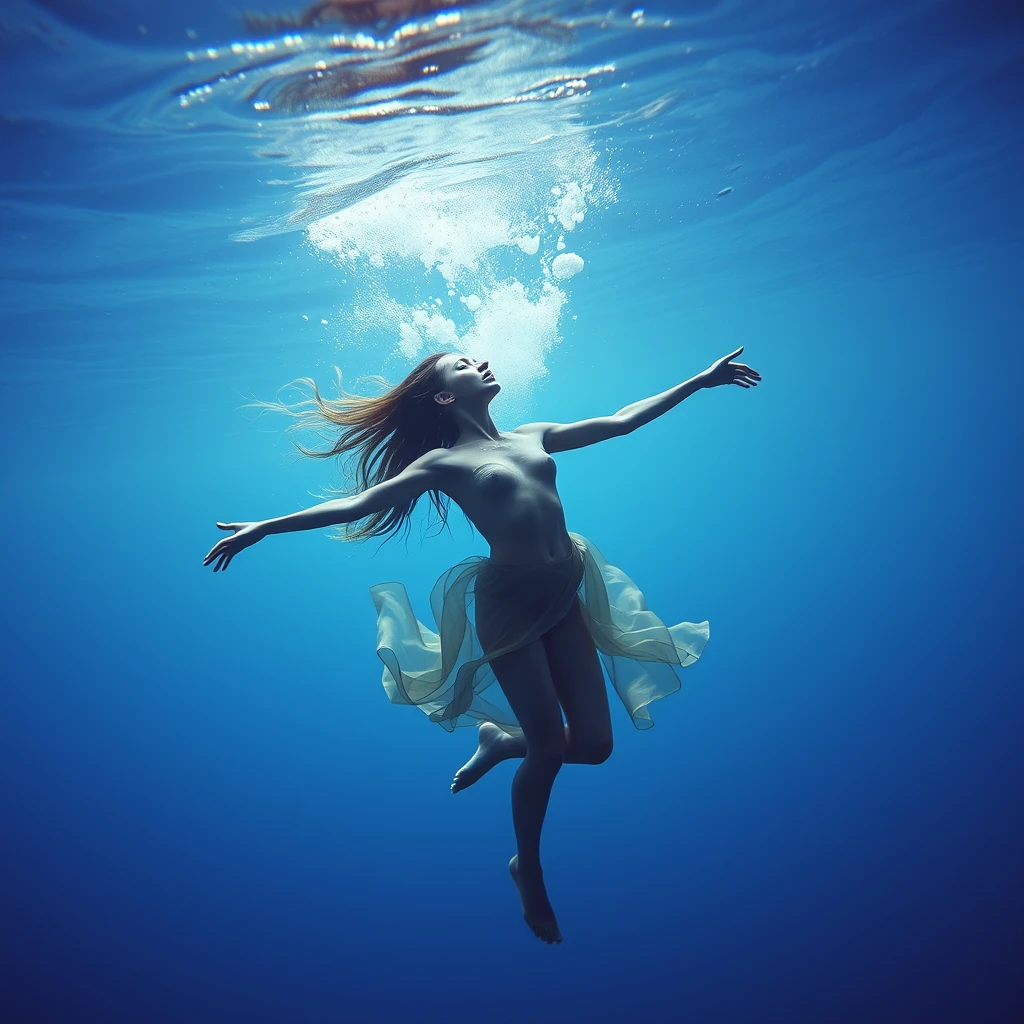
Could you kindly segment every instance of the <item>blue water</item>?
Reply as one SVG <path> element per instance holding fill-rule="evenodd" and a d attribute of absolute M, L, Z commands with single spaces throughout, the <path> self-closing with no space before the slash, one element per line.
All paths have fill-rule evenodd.
<path fill-rule="evenodd" d="M 410 21 L 304 28 L 245 18 L 235 3 L 15 2 L 0 13 L 0 181 L 5 668 L 0 693 L 0 1019 L 4 1022 L 724 1022 L 1012 1022 L 1024 1016 L 1024 781 L 1020 753 L 1020 286 L 1024 214 L 1024 17 L 1019 3 L 674 3 L 640 13 L 569 3 L 473 6 Z M 508 763 L 456 798 L 447 783 L 474 748 L 472 730 L 444 733 L 415 709 L 390 706 L 381 687 L 369 585 L 400 578 L 424 616 L 429 585 L 452 563 L 487 548 L 453 509 L 451 535 L 427 536 L 420 516 L 407 543 L 339 545 L 323 530 L 270 538 L 215 575 L 201 565 L 222 521 L 269 518 L 310 506 L 341 480 L 334 465 L 296 456 L 283 418 L 240 408 L 308 375 L 331 396 L 338 365 L 348 388 L 372 372 L 396 381 L 428 350 L 461 346 L 490 359 L 505 387 L 491 408 L 499 426 L 600 415 L 673 386 L 741 344 L 764 384 L 702 392 L 635 434 L 557 457 L 567 521 L 633 577 L 665 621 L 710 619 L 711 644 L 642 734 L 613 706 L 616 751 L 603 767 L 568 766 L 557 779 L 544 836 L 546 879 L 566 942 L 544 947 L 525 928 L 505 866 L 512 851 Z M 575 277 L 554 274 L 563 252 L 584 260 Z"/>

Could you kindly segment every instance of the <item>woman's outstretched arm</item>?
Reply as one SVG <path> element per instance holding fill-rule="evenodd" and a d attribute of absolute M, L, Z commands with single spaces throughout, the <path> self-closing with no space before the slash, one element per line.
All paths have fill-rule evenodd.
<path fill-rule="evenodd" d="M 722 385 L 735 384 L 745 388 L 755 386 L 761 379 L 760 374 L 747 365 L 733 361 L 744 351 L 742 347 L 714 362 L 709 368 L 692 378 L 656 396 L 625 406 L 615 416 L 625 423 L 625 434 L 632 431 L 665 413 L 698 390 Z"/>
<path fill-rule="evenodd" d="M 732 361 L 744 351 L 742 347 L 721 358 L 700 374 L 658 395 L 629 405 L 610 416 L 598 417 L 566 424 L 556 423 L 530 423 L 516 429 L 520 432 L 536 431 L 541 433 L 543 447 L 551 453 L 575 449 L 629 433 L 665 413 L 698 390 L 726 384 L 737 384 L 748 389 L 762 379 L 760 374 L 744 364 Z"/>
<path fill-rule="evenodd" d="M 307 509 L 277 518 L 254 522 L 216 523 L 218 528 L 233 531 L 233 535 L 221 539 L 204 558 L 204 566 L 216 561 L 214 571 L 226 569 L 231 560 L 238 552 L 271 534 L 315 529 L 352 522 L 378 511 L 406 504 L 424 493 L 439 486 L 437 469 L 438 451 L 434 450 L 423 455 L 400 473 L 357 494 L 327 501 Z"/>

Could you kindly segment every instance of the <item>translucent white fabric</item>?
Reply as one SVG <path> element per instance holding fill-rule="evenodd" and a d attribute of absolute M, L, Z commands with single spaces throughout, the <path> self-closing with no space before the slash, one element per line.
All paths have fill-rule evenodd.
<path fill-rule="evenodd" d="M 469 556 L 442 575 L 431 590 L 430 603 L 438 633 L 418 621 L 402 582 L 380 583 L 369 588 L 377 611 L 377 652 L 384 665 L 382 684 L 392 703 L 415 705 L 446 730 L 490 720 L 507 731 L 518 731 L 518 723 L 497 682 L 489 661 L 543 635 L 567 613 L 577 596 L 607 676 L 638 729 L 653 727 L 648 705 L 681 687 L 677 670 L 695 663 L 709 638 L 709 622 L 668 625 L 647 608 L 643 593 L 623 571 L 607 561 L 592 541 L 572 532 L 573 552 L 561 562 L 521 566 L 496 563 L 482 555 Z"/>

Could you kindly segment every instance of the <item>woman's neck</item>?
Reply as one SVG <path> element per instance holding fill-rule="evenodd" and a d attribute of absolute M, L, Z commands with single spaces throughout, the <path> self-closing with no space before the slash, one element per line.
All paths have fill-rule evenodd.
<path fill-rule="evenodd" d="M 482 419 L 471 415 L 461 416 L 456 415 L 455 419 L 459 432 L 456 445 L 467 444 L 483 440 L 500 441 L 501 433 L 493 422 L 489 413 L 485 411 Z"/>

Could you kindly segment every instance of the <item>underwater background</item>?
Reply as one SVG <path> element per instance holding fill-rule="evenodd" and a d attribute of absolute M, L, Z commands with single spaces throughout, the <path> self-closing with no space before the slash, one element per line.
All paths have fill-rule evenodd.
<path fill-rule="evenodd" d="M 0 288 L 4 658 L 0 702 L 0 1022 L 697 1022 L 1016 1021 L 1024 1018 L 1024 773 L 1021 762 L 1021 281 L 1024 214 L 1024 10 L 1018 2 L 706 2 L 639 8 L 558 1 L 441 6 L 415 0 L 283 9 L 223 2 L 4 0 L 0 15 Z M 447 787 L 476 744 L 472 729 L 445 733 L 416 709 L 390 706 L 382 689 L 370 585 L 400 579 L 430 626 L 427 593 L 444 569 L 486 546 L 453 505 L 449 533 L 430 535 L 422 505 L 408 542 L 336 544 L 327 530 L 270 537 L 215 575 L 200 564 L 226 521 L 271 518 L 313 505 L 345 482 L 334 463 L 299 457 L 281 416 L 241 408 L 300 377 L 369 394 L 358 379 L 381 372 L 393 383 L 436 348 L 488 357 L 504 389 L 490 408 L 498 426 L 601 415 L 674 386 L 741 344 L 762 385 L 701 392 L 634 434 L 556 457 L 567 522 L 630 575 L 665 622 L 710 620 L 711 643 L 642 733 L 613 702 L 616 751 L 603 767 L 565 766 L 556 783 L 543 836 L 546 881 L 566 941 L 547 948 L 526 928 L 505 866 L 513 851 L 508 762 L 456 797 Z"/>

